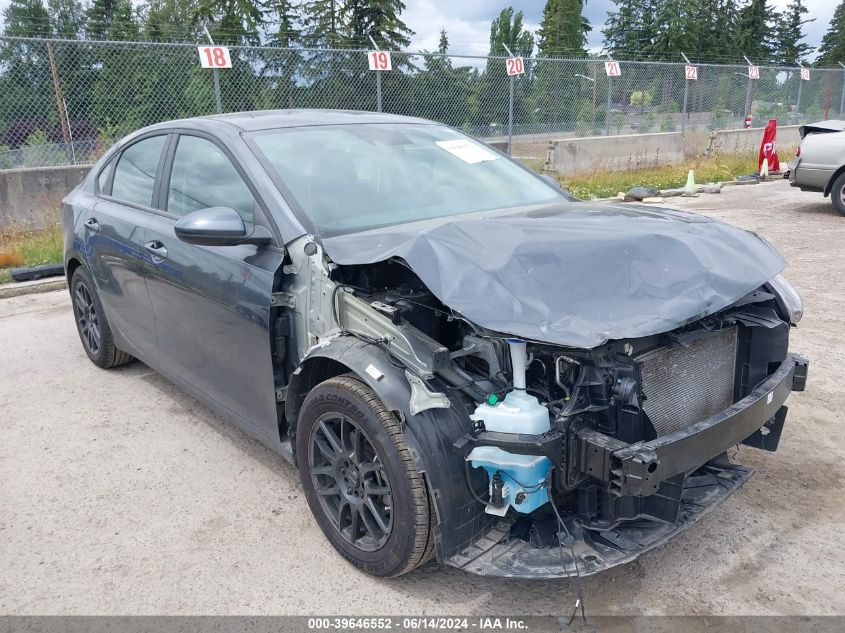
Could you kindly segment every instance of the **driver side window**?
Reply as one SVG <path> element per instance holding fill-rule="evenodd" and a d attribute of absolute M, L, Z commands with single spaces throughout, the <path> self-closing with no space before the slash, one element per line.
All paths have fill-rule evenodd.
<path fill-rule="evenodd" d="M 179 138 L 173 161 L 167 195 L 167 211 L 172 214 L 181 217 L 198 210 L 211 207 L 230 207 L 239 213 L 245 222 L 254 223 L 255 207 L 256 203 L 251 192 L 229 159 L 219 147 L 206 139 L 182 134 Z"/>

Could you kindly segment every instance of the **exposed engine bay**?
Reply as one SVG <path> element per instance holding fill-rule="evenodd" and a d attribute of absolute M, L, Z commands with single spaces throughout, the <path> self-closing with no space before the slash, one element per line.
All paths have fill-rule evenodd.
<path fill-rule="evenodd" d="M 332 305 L 341 330 L 386 351 L 394 365 L 401 366 L 412 388 L 408 410 L 425 424 L 437 424 L 439 458 L 449 472 L 428 477 L 439 506 L 439 557 L 449 564 L 488 575 L 548 577 L 589 574 L 629 560 L 669 538 L 733 492 L 751 475 L 751 470 L 729 462 L 724 451 L 738 442 L 774 452 L 787 414 L 783 401 L 790 390 L 803 390 L 808 361 L 787 352 L 791 317 L 779 291 L 765 284 L 717 312 L 661 334 L 605 342 L 587 350 L 519 338 L 486 329 L 443 304 L 402 259 L 394 258 L 374 264 L 331 266 L 329 276 L 335 287 Z"/>

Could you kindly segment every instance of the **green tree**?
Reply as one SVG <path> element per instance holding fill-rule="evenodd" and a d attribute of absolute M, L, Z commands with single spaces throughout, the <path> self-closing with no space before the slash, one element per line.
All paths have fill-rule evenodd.
<path fill-rule="evenodd" d="M 345 0 L 342 10 L 348 35 L 355 43 L 366 44 L 371 36 L 381 48 L 397 50 L 410 44 L 410 38 L 414 33 L 399 17 L 406 5 L 400 0 Z"/>
<path fill-rule="evenodd" d="M 312 46 L 328 45 L 332 46 L 341 45 L 343 25 L 341 9 L 344 0 L 309 0 L 302 5 L 302 33 L 306 42 Z"/>
<path fill-rule="evenodd" d="M 814 48 L 803 41 L 805 37 L 804 25 L 813 22 L 815 18 L 807 19 L 803 16 L 809 12 L 802 0 L 792 0 L 784 12 L 780 14 L 776 23 L 776 41 L 775 58 L 778 62 L 789 65 L 793 65 L 798 61 L 803 62 Z"/>
<path fill-rule="evenodd" d="M 525 27 L 523 21 L 524 15 L 522 11 L 516 11 L 511 7 L 507 7 L 491 22 L 490 37 L 490 55 L 481 81 L 478 97 L 479 110 L 477 123 L 483 125 L 503 125 L 508 122 L 509 106 L 509 82 L 503 57 L 509 57 L 508 48 L 516 56 L 526 58 L 526 74 L 514 80 L 514 120 L 517 125 L 531 122 L 530 105 L 527 98 L 528 86 L 527 77 L 532 73 L 529 59 L 533 52 L 534 42 L 533 35 Z"/>
<path fill-rule="evenodd" d="M 837 7 L 827 31 L 824 36 L 818 50 L 819 56 L 817 63 L 824 66 L 835 66 L 839 62 L 845 63 L 845 0 L 843 0 Z"/>
<path fill-rule="evenodd" d="M 441 31 L 437 53 L 424 54 L 424 69 L 414 76 L 412 83 L 415 107 L 415 112 L 420 116 L 458 127 L 465 125 L 469 119 L 468 103 L 471 95 L 472 69 L 465 67 L 454 68 L 448 53 L 448 38 L 445 31 Z"/>
<path fill-rule="evenodd" d="M 3 33 L 8 36 L 27 37 L 49 37 L 52 33 L 50 16 L 41 0 L 12 0 L 3 12 L 4 26 Z"/>
<path fill-rule="evenodd" d="M 639 58 L 647 58 L 651 53 L 656 32 L 654 19 L 656 13 L 655 0 L 613 0 L 618 10 L 609 13 L 603 30 L 606 48 L 616 57 L 624 59 Z"/>
<path fill-rule="evenodd" d="M 144 11 L 146 16 L 143 26 L 143 31 L 146 38 L 155 41 L 196 41 L 203 35 L 192 19 L 199 9 L 199 0 L 149 0 Z"/>
<path fill-rule="evenodd" d="M 773 57 L 776 46 L 773 27 L 780 15 L 769 6 L 766 0 L 750 0 L 749 4 L 741 8 L 738 13 L 737 36 L 738 47 L 741 54 L 747 56 L 753 61 L 767 61 Z"/>
<path fill-rule="evenodd" d="M 86 19 L 85 32 L 87 39 L 96 40 L 106 40 L 110 29 L 121 0 L 93 0 L 86 13 Z"/>
<path fill-rule="evenodd" d="M 47 4 L 49 11 L 53 34 L 57 37 L 65 39 L 77 39 L 83 32 L 85 24 L 85 12 L 82 3 L 78 0 L 48 0 Z"/>
<path fill-rule="evenodd" d="M 585 47 L 587 34 L 593 29 L 583 14 L 585 0 L 548 0 L 544 9 L 542 22 L 538 31 L 540 53 L 546 57 L 560 56 L 565 57 L 586 57 Z"/>
<path fill-rule="evenodd" d="M 199 0 L 198 5 L 193 17 L 192 24 L 196 26 L 202 25 L 208 28 L 216 44 L 239 45 L 256 45 L 260 43 L 259 30 L 264 21 L 264 16 L 257 3 L 252 0 Z"/>
<path fill-rule="evenodd" d="M 685 51 L 695 59 L 702 62 L 743 62 L 742 55 L 739 49 L 737 39 L 738 6 L 735 0 L 699 0 L 692 8 L 690 17 L 695 35 L 694 40 L 687 46 Z"/>

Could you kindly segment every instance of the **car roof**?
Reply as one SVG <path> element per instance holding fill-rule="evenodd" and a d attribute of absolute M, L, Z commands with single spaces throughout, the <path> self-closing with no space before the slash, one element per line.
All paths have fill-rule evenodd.
<path fill-rule="evenodd" d="M 273 110 L 238 112 L 164 122 L 145 129 L 169 128 L 187 124 L 191 127 L 210 130 L 222 123 L 230 125 L 246 132 L 282 128 L 352 124 L 402 123 L 434 124 L 434 122 L 424 119 L 391 114 L 361 111 L 310 109 L 288 109 L 286 110 Z"/>

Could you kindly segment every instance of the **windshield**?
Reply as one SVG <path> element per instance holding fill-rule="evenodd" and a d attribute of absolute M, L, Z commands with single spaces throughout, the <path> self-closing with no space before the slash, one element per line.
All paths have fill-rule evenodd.
<path fill-rule="evenodd" d="M 324 235 L 334 235 L 428 219 L 561 200 L 563 193 L 484 145 L 454 130 L 437 125 L 399 123 L 319 126 L 268 130 L 248 135 L 301 208 Z"/>

